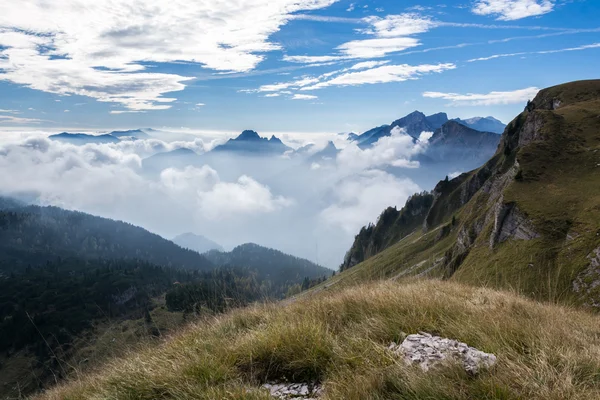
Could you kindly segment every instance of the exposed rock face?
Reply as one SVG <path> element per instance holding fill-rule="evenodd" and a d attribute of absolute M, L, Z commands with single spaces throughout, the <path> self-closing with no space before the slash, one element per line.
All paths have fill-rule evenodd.
<path fill-rule="evenodd" d="M 600 308 L 600 293 L 594 294 L 600 286 L 600 246 L 590 253 L 587 257 L 590 263 L 588 268 L 581 272 L 573 282 L 573 292 L 585 294 L 589 300 L 587 304 L 593 307 Z"/>
<path fill-rule="evenodd" d="M 532 225 L 520 211 L 515 203 L 505 203 L 499 202 L 495 210 L 494 229 L 490 238 L 490 247 L 494 247 L 496 244 L 501 243 L 510 238 L 525 240 L 530 240 L 539 237 L 539 235 L 534 229 Z"/>
<path fill-rule="evenodd" d="M 495 365 L 497 360 L 495 355 L 483 352 L 464 343 L 454 340 L 431 335 L 426 333 L 408 335 L 401 345 L 393 343 L 389 346 L 389 350 L 400 356 L 403 356 L 406 363 L 419 365 L 424 372 L 443 363 L 448 360 L 453 360 L 460 361 L 466 371 L 472 374 L 476 374 L 483 369 L 488 369 Z"/>
<path fill-rule="evenodd" d="M 519 134 L 518 142 L 518 146 L 522 147 L 530 143 L 535 140 L 540 140 L 540 133 L 541 129 L 544 124 L 544 120 L 539 114 L 535 113 L 530 113 L 527 117 Z"/>
<path fill-rule="evenodd" d="M 273 398 L 282 400 L 297 399 L 313 400 L 322 395 L 322 390 L 321 386 L 317 384 L 297 383 L 270 383 L 262 385 L 262 387 L 268 390 Z"/>

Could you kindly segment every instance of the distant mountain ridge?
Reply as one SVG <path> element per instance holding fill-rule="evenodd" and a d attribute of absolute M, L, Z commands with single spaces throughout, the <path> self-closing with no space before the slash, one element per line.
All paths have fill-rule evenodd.
<path fill-rule="evenodd" d="M 173 242 L 181 247 L 196 251 L 201 254 L 207 252 L 211 250 L 224 251 L 223 247 L 217 243 L 209 239 L 202 235 L 199 235 L 189 232 L 179 235 L 172 239 Z"/>
<path fill-rule="evenodd" d="M 364 148 L 370 147 L 381 138 L 386 136 L 390 136 L 394 128 L 398 127 L 404 129 L 406 133 L 417 140 L 422 132 L 434 132 L 450 121 L 455 121 L 465 126 L 478 131 L 485 132 L 502 133 L 505 127 L 502 122 L 492 117 L 475 117 L 464 120 L 457 118 L 450 120 L 445 112 L 441 112 L 427 116 L 423 113 L 419 111 L 415 111 L 387 125 L 384 125 L 373 128 L 360 135 L 352 134 L 348 136 L 348 140 L 356 142 L 359 147 Z"/>
<path fill-rule="evenodd" d="M 384 125 L 374 128 L 359 135 L 354 140 L 360 148 L 370 147 L 381 138 L 386 136 L 390 136 L 394 128 L 403 128 L 407 134 L 417 139 L 422 132 L 432 132 L 441 127 L 444 123 L 448 121 L 447 113 L 439 113 L 428 116 L 419 111 L 414 111 L 406 116 L 394 121 L 389 125 Z"/>
<path fill-rule="evenodd" d="M 250 130 L 244 130 L 240 135 L 235 138 L 229 140 L 224 144 L 215 147 L 211 152 L 238 152 L 250 154 L 281 154 L 292 149 L 284 144 L 280 139 L 273 135 L 269 139 L 261 137 L 256 131 Z"/>
<path fill-rule="evenodd" d="M 72 133 L 65 132 L 49 136 L 49 139 L 73 144 L 80 145 L 91 143 L 103 144 L 108 143 L 117 143 L 121 140 L 114 136 L 109 134 L 95 135 L 80 133 Z"/>
<path fill-rule="evenodd" d="M 502 135 L 497 151 L 479 168 L 439 182 L 431 193 L 419 196 L 426 207 L 415 213 L 409 201 L 403 210 L 384 210 L 376 225 L 365 226 L 357 236 L 341 268 L 346 269 L 357 263 L 351 274 L 339 274 L 336 279 L 353 281 L 418 276 L 451 279 L 469 284 L 506 288 L 545 301 L 563 301 L 570 305 L 577 304 L 599 311 L 600 307 L 600 183 L 600 79 L 567 83 L 541 90 L 509 124 Z M 401 219 L 402 214 L 415 217 Z"/>
<path fill-rule="evenodd" d="M 64 258 L 73 257 L 88 259 L 106 259 L 141 260 L 162 266 L 198 270 L 211 270 L 215 266 L 203 256 L 194 251 L 184 249 L 168 240 L 139 227 L 123 222 L 79 212 L 66 210 L 56 207 L 25 206 L 20 208 L 13 202 L 7 200 L 0 202 L 9 206 L 0 209 L 0 269 L 13 268 L 29 264 L 33 265 L 52 261 L 58 257 Z"/>
<path fill-rule="evenodd" d="M 332 271 L 305 259 L 300 258 L 272 249 L 252 243 L 248 243 L 236 247 L 230 252 L 210 251 L 204 255 L 214 264 L 226 267 L 238 267 L 247 268 L 257 271 L 259 279 L 270 279 L 274 282 L 284 282 L 296 280 L 299 278 L 314 278 L 331 275 Z"/>
<path fill-rule="evenodd" d="M 467 119 L 456 118 L 452 120 L 458 122 L 473 129 L 484 132 L 492 132 L 498 134 L 502 134 L 506 126 L 506 125 L 492 116 L 486 117 L 475 117 Z"/>
<path fill-rule="evenodd" d="M 500 135 L 489 132 L 482 132 L 468 127 L 454 120 L 450 120 L 443 124 L 440 128 L 436 129 L 429 141 L 429 146 L 425 154 L 430 158 L 437 162 L 454 162 L 463 161 L 475 166 L 487 161 L 495 152 L 500 141 Z"/>

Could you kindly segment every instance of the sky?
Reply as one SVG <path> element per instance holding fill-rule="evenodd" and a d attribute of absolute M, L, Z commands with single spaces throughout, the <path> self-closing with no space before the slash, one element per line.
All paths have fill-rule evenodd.
<path fill-rule="evenodd" d="M 392 121 L 416 109 L 429 113 L 445 111 L 452 117 L 493 116 L 507 123 L 540 88 L 574 80 L 597 78 L 600 55 L 600 2 L 593 0 L 483 0 L 461 1 L 419 0 L 222 0 L 200 1 L 168 0 L 64 0 L 21 0 L 0 2 L 0 130 L 61 130 L 82 131 L 145 127 L 199 130 L 234 133 L 247 129 L 270 133 L 361 132 Z"/>

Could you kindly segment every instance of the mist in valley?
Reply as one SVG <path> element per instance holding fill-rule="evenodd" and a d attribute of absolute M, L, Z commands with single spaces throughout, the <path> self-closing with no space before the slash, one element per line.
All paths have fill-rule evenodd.
<path fill-rule="evenodd" d="M 389 206 L 401 207 L 412 193 L 430 189 L 446 175 L 458 172 L 453 164 L 424 165 L 417 160 L 426 150 L 431 133 L 424 132 L 417 141 L 398 128 L 391 136 L 381 138 L 372 148 L 361 149 L 344 135 L 334 134 L 314 137 L 288 134 L 281 135 L 293 148 L 281 155 L 245 154 L 210 151 L 216 146 L 225 142 L 227 137 L 216 138 L 200 133 L 186 135 L 150 130 L 151 138 L 104 144 L 89 143 L 80 145 L 51 140 L 46 133 L 20 133 L 5 136 L 0 146 L 0 168 L 5 172 L 0 178 L 3 195 L 13 196 L 38 205 L 51 205 L 124 221 L 141 226 L 166 238 L 172 238 L 184 232 L 200 234 L 230 249 L 243 243 L 252 242 L 314 261 L 331 268 L 339 266 L 355 235 L 362 226 L 374 221 L 383 209 Z M 330 140 L 336 144 L 337 154 L 322 152 Z M 151 162 L 158 153 L 161 162 Z"/>

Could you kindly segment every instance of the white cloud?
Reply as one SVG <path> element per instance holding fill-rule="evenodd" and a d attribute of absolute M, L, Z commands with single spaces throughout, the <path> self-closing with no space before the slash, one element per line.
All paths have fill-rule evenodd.
<path fill-rule="evenodd" d="M 313 100 L 318 98 L 318 97 L 313 95 L 299 94 L 294 94 L 292 98 L 294 100 Z"/>
<path fill-rule="evenodd" d="M 163 171 L 157 181 L 145 176 L 141 171 L 142 158 L 131 150 L 139 151 L 144 146 L 153 146 L 145 140 L 119 143 L 115 145 L 102 145 L 92 144 L 77 146 L 54 141 L 37 136 L 16 143 L 0 146 L 0 169 L 12 173 L 0 175 L 0 186 L 4 193 L 36 193 L 41 204 L 51 204 L 82 210 L 120 210 L 133 207 L 154 207 L 154 212 L 165 208 L 179 206 L 181 210 L 202 220 L 226 219 L 274 212 L 294 204 L 291 199 L 273 194 L 267 186 L 246 175 L 228 181 L 221 178 L 215 170 L 207 166 L 178 169 L 170 168 Z M 167 150 L 176 146 L 162 143 L 161 146 Z M 153 140 L 155 146 L 160 141 Z"/>
<path fill-rule="evenodd" d="M 339 46 L 336 49 L 340 50 L 347 58 L 372 58 L 383 57 L 391 53 L 399 52 L 420 45 L 420 43 L 418 39 L 410 37 L 398 37 L 396 38 L 380 38 L 350 41 Z"/>
<path fill-rule="evenodd" d="M 346 10 L 346 11 L 350 12 L 354 11 L 355 7 L 355 3 L 351 3 Z"/>
<path fill-rule="evenodd" d="M 350 235 L 355 235 L 368 221 L 374 221 L 383 210 L 390 206 L 397 206 L 401 207 L 409 196 L 421 190 L 418 185 L 408 179 L 401 179 L 382 171 L 376 170 L 369 170 L 342 180 L 333 189 L 335 196 L 335 202 L 320 213 L 320 218 L 324 223 L 333 227 L 338 227 Z"/>
<path fill-rule="evenodd" d="M 389 54 L 403 51 L 420 45 L 420 41 L 412 36 L 425 32 L 436 26 L 437 23 L 429 18 L 413 13 L 406 13 L 397 15 L 389 15 L 383 18 L 373 16 L 365 18 L 362 21 L 370 26 L 365 29 L 358 29 L 359 33 L 370 36 L 370 38 L 350 41 L 336 47 L 337 54 L 316 56 L 284 56 L 284 61 L 299 63 L 332 62 L 352 59 L 384 57 Z"/>
<path fill-rule="evenodd" d="M 169 73 L 153 73 L 146 70 L 145 63 L 191 62 L 216 71 L 246 72 L 254 69 L 264 58 L 264 52 L 280 49 L 278 45 L 269 41 L 270 35 L 278 31 L 296 12 L 320 9 L 332 4 L 338 0 L 247 0 L 242 2 L 230 0 L 182 2 L 163 0 L 118 0 L 90 2 L 86 0 L 66 0 L 54 2 L 50 8 L 46 0 L 25 0 L 18 2 L 0 2 L 0 79 L 41 91 L 63 95 L 75 94 L 91 97 L 100 101 L 120 104 L 128 110 L 158 110 L 170 108 L 169 103 L 175 100 L 163 94 L 183 90 L 190 77 Z"/>
<path fill-rule="evenodd" d="M 351 67 L 350 66 L 350 70 L 354 70 L 369 69 L 383 65 L 387 64 L 391 61 L 385 60 L 387 61 L 371 61 L 361 62 L 356 64 Z"/>
<path fill-rule="evenodd" d="M 547 54 L 553 54 L 565 52 L 577 51 L 581 51 L 591 49 L 595 49 L 600 48 L 600 43 L 592 43 L 594 44 L 581 45 L 581 46 L 559 49 L 549 50 L 545 50 L 530 52 L 507 53 L 503 54 L 497 54 L 485 57 L 476 58 L 468 60 L 468 62 L 486 61 L 501 58 L 520 56 L 529 55 L 534 55 L 538 54 L 542 55 Z"/>
<path fill-rule="evenodd" d="M 514 53 L 498 54 L 485 57 L 483 57 L 467 60 L 467 62 L 470 62 L 485 61 L 500 58 L 511 57 L 529 54 L 530 53 L 524 52 L 520 52 L 518 53 Z"/>
<path fill-rule="evenodd" d="M 259 183 L 250 177 L 243 175 L 235 182 L 222 182 L 217 171 L 207 166 L 199 168 L 189 166 L 183 169 L 169 168 L 161 172 L 160 179 L 161 183 L 171 191 L 170 195 L 178 197 L 182 195 L 196 200 L 197 206 L 196 211 L 203 217 L 210 220 L 226 219 L 238 214 L 261 213 L 266 213 L 275 211 L 293 204 L 292 200 L 279 196 L 273 196 L 269 188 Z"/>
<path fill-rule="evenodd" d="M 485 94 L 481 94 L 469 93 L 465 94 L 434 92 L 424 92 L 423 96 L 427 98 L 443 99 L 451 101 L 450 105 L 465 105 L 469 106 L 494 105 L 500 105 L 522 103 L 535 97 L 540 89 L 535 87 L 531 87 L 512 91 L 495 91 Z"/>
<path fill-rule="evenodd" d="M 357 172 L 379 167 L 394 166 L 404 168 L 419 168 L 419 162 L 411 159 L 416 155 L 423 153 L 427 148 L 432 132 L 423 132 L 417 141 L 416 141 L 402 129 L 396 127 L 392 131 L 390 136 L 381 137 L 372 147 L 365 149 L 360 149 L 353 141 L 338 154 L 337 159 L 338 166 L 344 171 L 349 172 L 353 171 Z"/>
<path fill-rule="evenodd" d="M 585 45 L 574 47 L 555 50 L 550 50 L 540 51 L 534 52 L 537 54 L 551 54 L 564 52 L 575 51 L 579 51 L 583 50 L 600 48 L 600 43 L 595 43 L 593 44 Z"/>
<path fill-rule="evenodd" d="M 313 85 L 302 88 L 301 90 L 314 90 L 332 86 L 349 86 L 406 81 L 410 79 L 416 79 L 425 74 L 434 73 L 438 73 L 456 68 L 455 64 L 447 63 L 432 65 L 427 64 L 419 65 L 410 65 L 406 64 L 394 65 L 385 65 L 374 68 L 361 71 L 344 73 L 333 78 Z"/>
<path fill-rule="evenodd" d="M 288 62 L 308 64 L 327 62 L 343 60 L 349 58 L 342 56 L 292 56 L 284 55 L 283 60 Z"/>
<path fill-rule="evenodd" d="M 205 103 L 197 103 L 196 106 L 200 107 L 205 106 Z"/>
<path fill-rule="evenodd" d="M 279 97 L 280 95 L 280 93 L 269 93 L 264 96 L 265 97 Z"/>
<path fill-rule="evenodd" d="M 17 124 L 21 125 L 32 124 L 39 124 L 45 120 L 38 119 L 16 117 L 12 116 L 0 115 L 0 124 Z"/>
<path fill-rule="evenodd" d="M 542 15 L 553 11 L 554 7 L 554 1 L 550 0 L 478 0 L 474 6 L 472 12 L 479 15 L 491 15 L 496 16 L 498 20 L 510 21 L 529 17 Z"/>
<path fill-rule="evenodd" d="M 404 14 L 394 15 L 389 15 L 384 18 L 374 17 L 365 18 L 365 22 L 369 23 L 371 27 L 362 31 L 364 33 L 374 35 L 381 38 L 387 38 L 403 36 L 409 36 L 426 32 L 436 25 L 429 17 L 424 17 L 417 14 L 409 13 Z"/>

